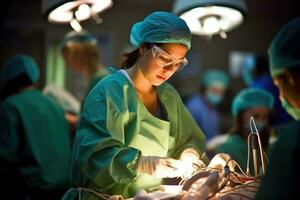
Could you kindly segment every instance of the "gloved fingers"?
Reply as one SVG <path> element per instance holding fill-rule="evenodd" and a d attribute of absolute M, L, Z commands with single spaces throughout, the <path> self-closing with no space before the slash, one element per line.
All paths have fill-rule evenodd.
<path fill-rule="evenodd" d="M 193 162 L 193 167 L 197 168 L 198 169 L 202 168 L 206 166 L 204 162 L 203 161 L 199 159 L 200 160 L 198 160 L 195 162 Z"/>
<path fill-rule="evenodd" d="M 180 165 L 180 162 L 181 161 L 170 158 L 162 158 L 161 157 L 160 162 L 156 167 L 155 174 L 156 177 L 161 178 L 166 178 L 166 177 L 170 178 L 179 177 L 181 174 L 179 170 L 178 169 Z"/>
<path fill-rule="evenodd" d="M 189 149 L 186 149 L 181 153 L 180 160 L 184 161 L 185 160 L 193 162 L 195 162 L 200 159 L 198 158 L 200 157 L 196 149 L 192 148 L 187 148 Z"/>
<path fill-rule="evenodd" d="M 227 165 L 230 169 L 230 171 L 234 171 L 236 166 L 236 162 L 231 158 L 229 154 L 224 153 L 220 153 L 215 155 L 207 167 L 214 168 L 221 170 Z"/>
<path fill-rule="evenodd" d="M 180 167 L 181 162 L 178 160 L 170 158 L 165 158 L 164 160 L 163 158 L 164 164 L 164 165 L 172 169 L 178 169 L 179 165 Z"/>

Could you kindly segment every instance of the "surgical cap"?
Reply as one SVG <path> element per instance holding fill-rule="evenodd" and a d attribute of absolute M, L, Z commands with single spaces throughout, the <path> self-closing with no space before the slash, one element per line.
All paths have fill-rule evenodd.
<path fill-rule="evenodd" d="M 258 107 L 266 107 L 271 110 L 273 109 L 274 103 L 274 98 L 272 94 L 267 91 L 261 89 L 253 88 L 248 88 L 240 91 L 235 97 L 232 104 L 232 110 L 231 108 L 232 114 L 233 116 L 237 116 L 239 112 L 240 112 L 247 109 Z"/>
<path fill-rule="evenodd" d="M 187 25 L 184 20 L 173 14 L 168 12 L 164 12 L 158 11 L 159 12 L 154 12 L 147 16 L 143 21 L 135 23 L 132 27 L 130 37 L 130 41 L 134 47 L 138 47 L 144 43 L 175 43 L 185 45 L 189 50 L 191 46 L 191 33 Z"/>
<path fill-rule="evenodd" d="M 32 57 L 25 55 L 20 54 L 14 56 L 7 61 L 4 66 L 2 70 L 1 77 L 2 82 L 1 84 L 2 86 L 6 85 L 9 81 L 15 78 L 21 74 L 24 73 L 26 74 L 32 83 L 36 83 L 39 78 L 40 74 L 39 69 L 36 63 Z"/>
<path fill-rule="evenodd" d="M 72 31 L 68 33 L 67 33 L 63 39 L 62 44 L 61 42 L 61 47 L 63 47 L 69 43 L 78 43 L 85 42 L 93 44 L 97 44 L 97 38 L 93 35 L 86 31 L 76 32 L 77 31 Z"/>
<path fill-rule="evenodd" d="M 205 85 L 203 86 L 208 87 L 213 85 L 217 85 L 221 86 L 226 87 L 229 85 L 229 79 L 228 75 L 224 72 L 220 70 L 208 70 L 203 74 L 202 81 L 202 85 Z"/>
<path fill-rule="evenodd" d="M 300 17 L 294 19 L 284 26 L 280 31 L 275 37 L 270 45 L 268 53 L 269 53 L 271 75 L 274 77 L 286 70 L 292 68 L 296 67 L 300 67 Z"/>

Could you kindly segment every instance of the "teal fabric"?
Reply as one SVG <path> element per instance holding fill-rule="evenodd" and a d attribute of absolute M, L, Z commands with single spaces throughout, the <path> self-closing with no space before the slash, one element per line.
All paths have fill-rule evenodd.
<path fill-rule="evenodd" d="M 299 195 L 299 167 L 300 159 L 299 161 L 300 149 L 300 121 L 297 121 L 287 124 L 286 124 L 279 129 L 279 137 L 277 141 L 273 146 L 271 150 L 269 159 L 270 161 L 267 167 L 265 176 L 263 178 L 256 196 L 256 200 L 272 200 L 291 199 L 295 199 L 296 196 Z"/>
<path fill-rule="evenodd" d="M 201 156 L 205 149 L 205 138 L 202 132 L 189 113 L 181 100 L 180 96 L 170 84 L 165 83 L 156 88 L 162 105 L 168 117 L 168 121 L 163 120 L 156 117 L 149 113 L 143 103 L 139 100 L 134 87 L 128 79 L 121 72 L 114 72 L 101 81 L 91 92 L 86 99 L 76 135 L 75 143 L 72 162 L 72 182 L 75 186 L 87 187 L 109 195 L 116 194 L 122 195 L 126 198 L 134 196 L 136 192 L 142 189 L 148 190 L 159 185 L 162 180 L 145 174 L 141 174 L 136 171 L 138 162 L 141 155 L 146 156 L 157 156 L 177 158 L 184 149 L 191 147 L 196 148 Z M 85 193 L 82 199 L 97 199 L 95 196 Z M 74 194 L 74 190 L 72 190 L 63 197 L 70 200 Z"/>
<path fill-rule="evenodd" d="M 187 25 L 184 20 L 173 14 L 168 12 L 158 11 L 152 13 L 146 17 L 143 21 L 135 23 L 132 27 L 130 36 L 130 40 L 131 44 L 135 47 L 139 47 L 142 43 L 175 43 L 185 45 L 189 50 L 191 46 L 191 33 Z"/>
<path fill-rule="evenodd" d="M 34 83 L 38 81 L 40 75 L 38 67 L 36 63 L 33 59 L 32 57 L 26 55 L 20 54 L 18 54 L 9 59 L 4 65 L 1 74 L 1 85 L 3 86 L 8 82 L 23 73 L 27 74 L 29 79 Z"/>
<path fill-rule="evenodd" d="M 206 96 L 207 100 L 211 105 L 215 106 L 219 104 L 220 104 L 223 99 L 223 96 L 219 95 L 216 94 L 210 91 L 208 91 L 207 93 L 206 91 Z"/>
<path fill-rule="evenodd" d="M 52 189 L 65 189 L 69 184 L 68 178 L 70 168 L 71 152 L 71 142 L 69 126 L 65 119 L 63 110 L 51 100 L 44 96 L 37 90 L 28 89 L 7 98 L 1 103 L 0 112 L 0 163 L 1 161 L 0 169 L 1 177 L 9 172 L 13 171 L 10 166 L 16 166 L 14 173 L 20 173 L 23 179 L 19 180 L 15 180 L 15 184 L 20 181 L 20 187 L 25 189 L 41 189 L 45 190 Z M 8 180 L 0 180 L 4 182 Z"/>
<path fill-rule="evenodd" d="M 287 69 L 296 67 L 299 68 L 300 66 L 300 56 L 299 52 L 300 40 L 300 17 L 297 17 L 285 25 L 277 34 L 273 40 L 268 50 L 270 62 L 270 67 L 271 75 L 274 77 L 281 73 Z"/>
<path fill-rule="evenodd" d="M 274 106 L 274 98 L 272 94 L 267 91 L 261 89 L 255 88 L 248 88 L 241 90 L 234 98 L 231 109 L 232 113 L 233 116 L 237 116 L 240 111 L 256 107 L 264 107 L 268 108 L 272 110 Z"/>
<path fill-rule="evenodd" d="M 87 96 L 91 90 L 95 87 L 97 83 L 110 73 L 107 69 L 102 69 L 104 70 L 98 70 L 92 77 L 89 83 L 86 95 Z"/>
<path fill-rule="evenodd" d="M 204 72 L 202 79 L 202 84 L 206 87 L 208 87 L 216 84 L 220 85 L 224 87 L 227 87 L 229 84 L 229 79 L 228 75 L 224 72 L 220 70 L 208 70 Z"/>
<path fill-rule="evenodd" d="M 81 111 L 85 100 L 85 99 L 93 88 L 95 87 L 97 83 L 103 79 L 103 78 L 109 74 L 110 74 L 110 71 L 109 70 L 105 68 L 106 69 L 100 70 L 99 70 L 94 74 L 89 82 L 87 90 L 81 105 Z"/>
<path fill-rule="evenodd" d="M 230 155 L 242 168 L 244 170 L 246 170 L 247 164 L 247 144 L 245 140 L 239 135 L 235 133 L 231 134 L 230 134 L 225 143 L 218 147 L 216 151 L 218 153 L 226 153 Z"/>

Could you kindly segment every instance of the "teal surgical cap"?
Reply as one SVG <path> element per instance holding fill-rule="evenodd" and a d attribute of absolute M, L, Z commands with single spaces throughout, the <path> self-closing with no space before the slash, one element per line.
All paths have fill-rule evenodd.
<path fill-rule="evenodd" d="M 253 88 L 248 88 L 240 91 L 235 97 L 232 104 L 232 110 L 231 108 L 232 114 L 233 116 L 237 116 L 239 112 L 240 112 L 247 109 L 258 107 L 266 107 L 271 110 L 273 109 L 274 103 L 274 99 L 273 95 L 269 92 L 261 89 Z"/>
<path fill-rule="evenodd" d="M 173 14 L 168 12 L 164 12 L 158 11 L 159 12 L 154 12 L 147 16 L 143 21 L 135 23 L 132 27 L 130 37 L 130 41 L 134 47 L 138 47 L 144 43 L 175 43 L 185 45 L 189 50 L 191 46 L 191 33 L 187 25 L 184 20 Z"/>
<path fill-rule="evenodd" d="M 67 33 L 63 39 L 62 44 L 61 42 L 61 47 L 63 47 L 69 43 L 78 43 L 85 42 L 95 44 L 97 44 L 97 38 L 93 35 L 86 31 L 76 32 L 77 31 L 72 31 L 68 33 Z"/>
<path fill-rule="evenodd" d="M 20 54 L 14 56 L 7 61 L 4 66 L 2 70 L 1 76 L 2 83 L 1 85 L 3 86 L 9 82 L 11 80 L 23 73 L 27 74 L 32 83 L 36 83 L 39 78 L 39 74 L 40 75 L 38 67 L 36 63 L 32 57 L 25 55 Z"/>
<path fill-rule="evenodd" d="M 202 81 L 202 85 L 206 87 L 212 86 L 216 85 L 226 87 L 229 85 L 229 79 L 228 75 L 224 72 L 220 70 L 208 70 L 203 74 Z"/>
<path fill-rule="evenodd" d="M 270 45 L 268 53 L 269 53 L 270 65 L 270 69 L 272 77 L 276 76 L 286 70 L 292 68 L 296 67 L 300 67 L 300 17 L 294 19 L 284 26 L 275 37 Z"/>

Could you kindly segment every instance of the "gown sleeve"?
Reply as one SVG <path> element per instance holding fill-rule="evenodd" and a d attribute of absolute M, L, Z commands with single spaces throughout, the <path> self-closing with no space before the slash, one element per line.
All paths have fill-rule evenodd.
<path fill-rule="evenodd" d="M 128 110 L 128 101 L 126 94 L 121 87 L 115 84 L 110 84 L 108 89 L 100 86 L 94 89 L 87 98 L 85 102 L 81 117 L 76 134 L 76 138 L 74 147 L 72 172 L 73 174 L 73 183 L 84 182 L 89 181 L 88 182 L 93 184 L 98 188 L 106 190 L 114 186 L 115 183 L 121 184 L 130 182 L 135 179 L 137 165 L 141 152 L 137 149 L 125 146 L 125 126 L 128 122 L 131 114 Z M 126 130 L 126 134 L 130 134 L 130 130 Z M 82 174 L 84 178 L 77 175 Z"/>

